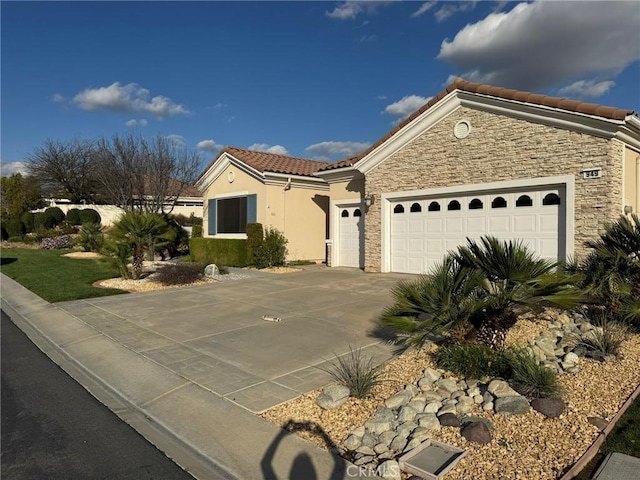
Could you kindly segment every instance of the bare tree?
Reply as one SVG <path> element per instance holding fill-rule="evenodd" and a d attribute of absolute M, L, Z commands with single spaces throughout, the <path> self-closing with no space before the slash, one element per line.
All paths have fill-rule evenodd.
<path fill-rule="evenodd" d="M 124 135 L 114 135 L 110 140 L 100 139 L 95 155 L 97 178 L 100 184 L 103 196 L 126 210 L 138 209 L 149 213 L 171 213 L 178 198 L 191 186 L 199 171 L 200 159 L 198 154 L 177 146 L 166 137 L 158 136 L 149 141 L 142 137 L 126 134 Z"/>
<path fill-rule="evenodd" d="M 94 201 L 97 191 L 94 173 L 93 153 L 94 147 L 93 142 L 77 139 L 67 142 L 55 141 L 48 138 L 42 147 L 37 148 L 28 158 L 29 162 L 28 169 L 29 173 L 39 180 L 45 192 L 51 195 L 58 195 L 68 197 L 72 202 L 89 201 Z"/>

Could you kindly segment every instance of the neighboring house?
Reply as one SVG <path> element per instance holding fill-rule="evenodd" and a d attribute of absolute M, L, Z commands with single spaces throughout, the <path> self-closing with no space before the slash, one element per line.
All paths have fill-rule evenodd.
<path fill-rule="evenodd" d="M 321 165 L 314 173 L 306 170 L 299 178 L 308 178 L 327 199 L 327 215 L 316 220 L 320 225 L 314 229 L 306 226 L 288 223 L 284 231 L 288 237 L 295 233 L 295 243 L 319 244 L 327 221 L 329 226 L 327 263 L 336 266 L 357 266 L 369 271 L 418 273 L 426 271 L 466 239 L 490 234 L 499 238 L 522 240 L 542 257 L 556 259 L 583 256 L 587 250 L 583 242 L 598 235 L 604 223 L 614 221 L 620 214 L 640 211 L 640 118 L 632 111 L 457 80 L 362 154 L 339 162 Z M 220 191 L 222 169 L 233 165 L 243 178 L 250 168 L 242 158 L 244 150 L 226 149 L 197 181 L 206 201 L 237 195 L 232 187 Z M 269 220 L 285 213 L 253 184 L 243 183 L 244 196 L 255 195 L 258 221 L 279 226 Z M 259 154 L 263 162 L 255 169 L 254 178 L 265 186 L 272 167 L 270 154 Z M 291 158 L 310 167 L 318 162 Z M 287 204 L 289 214 L 303 204 Z M 303 187 L 301 182 L 289 184 L 291 190 Z M 299 258 L 318 259 L 314 256 L 295 255 Z M 276 156 L 282 164 L 288 157 Z"/>

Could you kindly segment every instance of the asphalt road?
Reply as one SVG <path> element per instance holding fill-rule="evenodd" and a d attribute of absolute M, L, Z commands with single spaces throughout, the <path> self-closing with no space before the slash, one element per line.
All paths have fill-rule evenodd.
<path fill-rule="evenodd" d="M 1 467 L 3 480 L 24 479 L 100 479 L 104 480 L 119 479 L 143 480 L 152 479 L 172 480 L 177 479 L 193 480 L 192 476 L 184 471 L 98 401 L 45 355 L 13 324 L 3 310 L 1 316 Z"/>

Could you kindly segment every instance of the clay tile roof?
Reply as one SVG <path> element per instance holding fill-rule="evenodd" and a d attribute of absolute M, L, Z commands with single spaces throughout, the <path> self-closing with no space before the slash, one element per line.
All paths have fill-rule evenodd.
<path fill-rule="evenodd" d="M 257 171 L 261 172 L 269 172 L 295 175 L 306 176 L 311 176 L 322 167 L 326 165 L 326 162 L 312 160 L 271 153 L 262 152 L 232 147 L 226 147 L 221 152 L 221 154 L 225 152 L 231 155 Z"/>
<path fill-rule="evenodd" d="M 562 98 L 498 87 L 471 82 L 458 78 L 416 111 L 404 120 L 396 127 L 362 153 L 354 157 L 329 164 L 319 170 L 324 171 L 352 165 L 385 142 L 405 126 L 452 92 L 458 90 L 511 100 L 540 105 L 616 120 L 624 120 L 627 116 L 634 115 L 634 111 L 600 105 Z"/>

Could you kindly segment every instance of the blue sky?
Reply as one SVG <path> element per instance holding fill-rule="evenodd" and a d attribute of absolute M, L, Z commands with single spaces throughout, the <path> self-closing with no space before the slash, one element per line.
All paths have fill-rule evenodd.
<path fill-rule="evenodd" d="M 363 1 L 329 2 L 1 2 L 1 148 L 2 176 L 23 170 L 30 153 L 46 140 L 93 139 L 131 131 L 146 136 L 170 136 L 177 144 L 202 153 L 203 163 L 208 163 L 224 145 L 228 145 L 333 161 L 359 152 L 388 132 L 395 124 L 440 91 L 456 76 L 483 83 L 567 97 L 640 111 L 640 1 L 535 1 L 529 3 L 481 1 L 437 2 Z"/>

